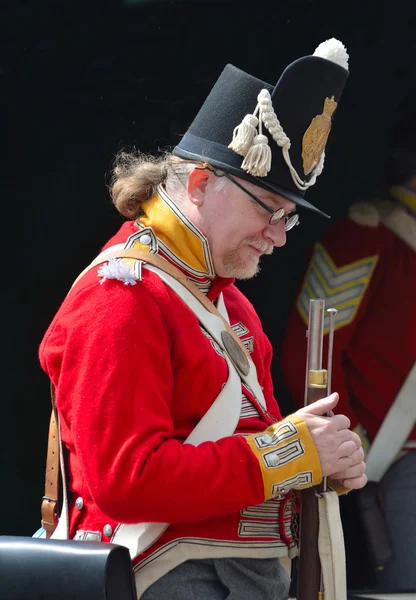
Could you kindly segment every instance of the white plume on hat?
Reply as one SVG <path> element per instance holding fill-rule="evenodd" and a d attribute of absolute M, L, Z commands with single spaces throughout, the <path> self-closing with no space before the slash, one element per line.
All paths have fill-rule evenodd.
<path fill-rule="evenodd" d="M 348 62 L 349 56 L 345 47 L 342 42 L 334 38 L 331 38 L 321 43 L 315 50 L 313 56 L 317 56 L 331 61 L 339 65 L 348 71 L 349 67 Z"/>

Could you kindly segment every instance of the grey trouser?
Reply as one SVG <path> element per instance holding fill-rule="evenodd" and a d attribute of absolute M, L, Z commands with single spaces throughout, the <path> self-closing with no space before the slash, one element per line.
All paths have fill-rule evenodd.
<path fill-rule="evenodd" d="M 190 560 L 183 563 L 162 577 L 147 589 L 139 599 L 141 600 L 287 600 L 289 591 L 289 578 L 278 559 L 260 559 L 224 558 L 222 559 L 210 559 Z"/>
<path fill-rule="evenodd" d="M 393 464 L 380 483 L 383 501 L 383 507 L 389 536 L 393 549 L 394 557 L 379 576 L 378 588 L 387 591 L 416 591 L 416 451 L 410 451 Z"/>

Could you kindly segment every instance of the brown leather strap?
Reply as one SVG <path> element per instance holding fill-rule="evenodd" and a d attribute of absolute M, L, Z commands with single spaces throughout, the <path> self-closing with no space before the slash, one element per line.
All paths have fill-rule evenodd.
<path fill-rule="evenodd" d="M 46 531 L 46 538 L 50 537 L 57 526 L 58 520 L 57 510 L 58 506 L 60 455 L 58 418 L 56 410 L 54 389 L 51 383 L 51 390 L 52 410 L 50 422 L 47 455 L 45 479 L 45 494 L 42 500 L 41 510 L 42 518 L 42 526 Z M 143 261 L 153 265 L 175 278 L 211 313 L 221 318 L 226 329 L 247 357 L 250 357 L 247 349 L 215 306 L 181 271 L 162 258 L 151 253 L 132 249 L 128 250 L 118 250 L 96 258 L 89 266 L 84 269 L 74 282 L 71 288 L 92 268 L 107 261 L 111 258 L 129 258 Z"/>
<path fill-rule="evenodd" d="M 221 318 L 227 331 L 234 339 L 244 353 L 247 358 L 249 358 L 249 354 L 245 346 L 215 306 L 199 288 L 191 281 L 182 272 L 160 256 L 147 252 L 132 249 L 128 250 L 120 250 L 109 253 L 103 256 L 99 256 L 85 269 L 81 273 L 74 282 L 73 287 L 81 277 L 94 267 L 107 261 L 111 258 L 129 258 L 143 261 L 153 265 L 175 278 L 210 312 Z"/>
<path fill-rule="evenodd" d="M 58 507 L 59 477 L 59 458 L 60 454 L 59 449 L 59 435 L 58 420 L 56 411 L 54 387 L 51 382 L 51 393 L 52 409 L 49 430 L 45 477 L 45 494 L 42 499 L 41 510 L 41 525 L 46 531 L 46 537 L 50 538 L 58 523 L 58 515 L 57 511 Z"/>

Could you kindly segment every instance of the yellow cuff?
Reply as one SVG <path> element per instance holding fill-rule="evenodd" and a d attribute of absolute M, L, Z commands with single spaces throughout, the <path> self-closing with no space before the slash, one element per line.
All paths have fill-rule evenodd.
<path fill-rule="evenodd" d="M 265 501 L 272 497 L 285 495 L 289 490 L 307 488 L 320 483 L 322 479 L 322 474 L 319 456 L 306 424 L 298 415 L 290 415 L 280 422 L 272 425 L 266 431 L 244 437 L 259 462 L 263 480 Z"/>
<path fill-rule="evenodd" d="M 350 488 L 346 488 L 341 485 L 337 480 L 334 480 L 330 478 L 328 478 L 328 486 L 332 488 L 333 490 L 337 492 L 338 496 L 344 495 L 347 494 L 352 491 Z"/>

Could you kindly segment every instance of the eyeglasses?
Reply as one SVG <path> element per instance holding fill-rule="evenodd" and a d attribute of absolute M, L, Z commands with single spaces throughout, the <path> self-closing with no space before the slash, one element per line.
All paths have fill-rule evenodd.
<path fill-rule="evenodd" d="M 290 230 L 297 225 L 299 225 L 299 216 L 296 212 L 285 216 L 285 212 L 284 208 L 280 208 L 275 211 L 262 201 L 253 194 L 242 185 L 231 175 L 227 173 L 223 173 L 223 175 L 219 175 L 214 171 L 215 176 L 224 176 L 232 182 L 249 196 L 258 204 L 264 208 L 270 214 L 269 223 L 271 225 L 277 224 L 281 219 L 284 219 L 285 227 L 286 232 Z"/>
<path fill-rule="evenodd" d="M 203 165 L 195 168 L 198 168 L 210 170 L 216 177 L 225 177 L 228 179 L 243 191 L 252 199 L 269 213 L 270 213 L 269 224 L 274 225 L 283 219 L 285 224 L 285 232 L 289 231 L 294 227 L 299 225 L 299 216 L 296 212 L 285 216 L 285 212 L 284 208 L 280 208 L 275 211 L 248 190 L 236 180 L 233 176 L 226 172 L 217 170 L 207 163 L 203 163 Z"/>

